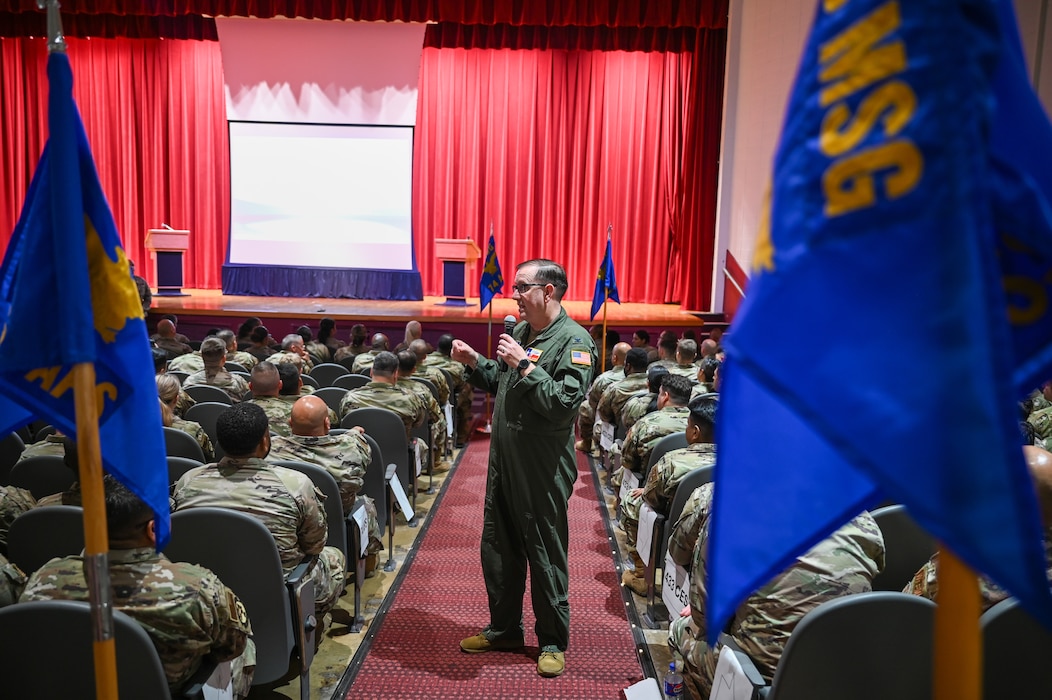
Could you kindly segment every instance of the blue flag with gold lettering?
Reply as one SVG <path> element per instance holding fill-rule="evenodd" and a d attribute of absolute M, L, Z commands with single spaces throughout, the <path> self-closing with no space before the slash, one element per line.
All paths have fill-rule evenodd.
<path fill-rule="evenodd" d="M 504 282 L 496 252 L 494 235 L 490 234 L 483 271 L 479 284 L 480 294 L 480 310 L 484 310 L 496 294 L 502 292 Z"/>
<path fill-rule="evenodd" d="M 718 431 L 720 454 L 706 559 L 708 638 L 712 642 L 741 601 L 833 530 L 883 498 L 903 503 L 922 526 L 969 564 L 1009 590 L 1039 619 L 1052 624 L 1052 606 L 1035 495 L 1022 456 L 1014 402 L 1025 375 L 1033 377 L 1052 341 L 1052 323 L 1023 334 L 1009 320 L 1012 304 L 1003 287 L 1009 272 L 1032 279 L 1051 245 L 1045 197 L 1051 161 L 1020 160 L 1012 129 L 1031 130 L 1035 146 L 1046 146 L 1048 123 L 1029 110 L 1019 122 L 1005 97 L 1021 97 L 1018 75 L 1007 83 L 1016 51 L 1004 17 L 1015 19 L 1007 0 L 825 0 L 820 3 L 790 100 L 775 162 L 769 214 L 757 243 L 753 277 L 727 346 Z M 1031 266 L 997 257 L 1007 234 L 1026 245 Z M 790 343 L 803 319 L 812 330 L 807 343 Z"/>
<path fill-rule="evenodd" d="M 617 287 L 612 256 L 612 244 L 610 238 L 608 237 L 604 258 L 599 268 L 591 307 L 590 320 L 594 318 L 607 299 L 620 303 Z"/>
<path fill-rule="evenodd" d="M 168 480 L 164 441 L 151 352 L 140 300 L 105 197 L 100 185 L 84 129 L 72 95 L 72 75 L 67 55 L 53 52 L 48 59 L 49 95 L 49 138 L 28 191 L 22 214 L 10 241 L 0 272 L 0 433 L 25 423 L 32 415 L 48 421 L 75 440 L 77 436 L 72 371 L 73 364 L 94 362 L 96 375 L 95 397 L 99 407 L 99 432 L 104 468 L 149 504 L 155 515 L 159 549 L 167 542 L 169 530 Z M 40 343 L 41 332 L 55 340 Z"/>

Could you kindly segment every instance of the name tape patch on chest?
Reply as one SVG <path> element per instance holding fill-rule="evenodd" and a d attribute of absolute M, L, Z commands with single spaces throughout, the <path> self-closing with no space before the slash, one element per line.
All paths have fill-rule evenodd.
<path fill-rule="evenodd" d="M 590 353 L 587 352 L 574 350 L 575 351 L 571 351 L 571 361 L 573 364 L 590 365 L 592 364 Z"/>

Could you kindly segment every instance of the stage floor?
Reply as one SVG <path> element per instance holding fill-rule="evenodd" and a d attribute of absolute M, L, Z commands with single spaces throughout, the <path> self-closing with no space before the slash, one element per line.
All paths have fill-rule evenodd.
<path fill-rule="evenodd" d="M 421 301 L 401 301 L 244 296 L 224 295 L 220 290 L 187 290 L 188 296 L 176 297 L 154 296 L 150 314 L 174 313 L 186 322 L 193 316 L 214 317 L 235 317 L 238 321 L 226 320 L 235 327 L 248 316 L 282 319 L 301 319 L 310 326 L 317 326 L 315 318 L 330 317 L 338 321 L 355 322 L 404 322 L 415 319 L 422 322 L 442 320 L 447 323 L 468 324 L 487 324 L 490 311 L 480 312 L 477 298 L 468 299 L 469 306 L 446 306 L 441 304 L 443 297 L 426 297 Z M 710 327 L 723 324 L 718 322 L 718 315 L 698 314 L 684 311 L 674 304 L 607 303 L 607 323 L 612 326 L 658 328 Z M 602 311 L 597 315 L 595 321 L 589 321 L 590 301 L 570 301 L 563 304 L 570 316 L 585 326 L 602 322 Z M 496 298 L 491 305 L 493 317 L 499 325 L 507 314 L 517 315 L 516 303 L 509 298 Z"/>

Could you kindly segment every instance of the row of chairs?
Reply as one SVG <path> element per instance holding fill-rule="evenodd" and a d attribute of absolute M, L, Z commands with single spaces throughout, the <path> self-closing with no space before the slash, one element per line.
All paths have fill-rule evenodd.
<path fill-rule="evenodd" d="M 274 542 L 266 528 L 252 518 L 234 511 L 200 508 L 173 514 L 173 538 L 165 553 L 174 560 L 191 561 L 210 568 L 241 597 L 252 620 L 257 644 L 258 667 L 254 681 L 258 684 L 274 681 L 289 672 L 289 658 L 299 663 L 302 694 L 309 685 L 309 668 L 313 647 L 313 591 L 304 589 L 309 582 L 294 574 L 283 596 L 284 604 L 278 606 L 272 590 L 258 583 L 265 580 L 254 562 L 269 559 L 244 543 L 252 536 L 241 531 L 247 528 L 261 530 L 273 553 L 279 577 L 281 569 Z M 395 498 L 392 482 L 409 473 L 408 451 L 403 425 L 396 415 L 385 409 L 358 409 L 349 423 L 364 426 L 372 455 L 361 492 L 375 500 L 381 530 L 388 530 L 388 553 L 393 555 Z M 29 511 L 13 521 L 8 537 L 10 559 L 29 572 L 53 557 L 78 553 L 83 547 L 82 510 L 71 505 Z M 354 632 L 359 632 L 364 621 L 361 610 L 361 586 L 365 573 L 362 541 L 369 536 L 359 528 L 357 514 L 365 505 L 360 500 L 351 513 L 344 513 L 338 486 L 326 469 L 299 462 L 283 462 L 279 464 L 305 473 L 324 494 L 329 537 L 327 544 L 342 549 L 354 571 Z M 201 462 L 188 457 L 169 456 L 169 477 L 174 480 Z M 389 464 L 384 461 L 384 449 L 371 435 L 380 435 L 395 459 Z M 392 434 L 401 437 L 401 442 L 384 439 Z M 276 627 L 283 630 L 272 635 L 264 631 Z M 392 555 L 385 567 L 392 571 L 394 563 Z M 227 533 L 223 538 L 215 538 L 215 532 Z"/>

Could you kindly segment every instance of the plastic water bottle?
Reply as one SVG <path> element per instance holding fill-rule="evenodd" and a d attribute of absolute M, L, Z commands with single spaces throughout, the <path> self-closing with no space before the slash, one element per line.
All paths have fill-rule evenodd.
<path fill-rule="evenodd" d="M 684 697 L 683 692 L 683 679 L 682 674 L 677 671 L 677 663 L 674 661 L 669 664 L 669 670 L 665 675 L 663 680 L 664 700 L 680 700 Z"/>

